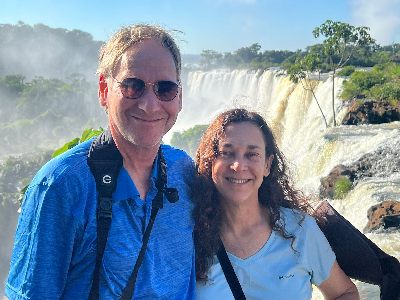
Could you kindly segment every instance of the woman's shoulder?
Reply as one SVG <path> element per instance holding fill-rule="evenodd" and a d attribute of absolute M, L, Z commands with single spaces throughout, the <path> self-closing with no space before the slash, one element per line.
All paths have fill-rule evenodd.
<path fill-rule="evenodd" d="M 280 218 L 279 222 L 285 227 L 286 231 L 293 233 L 300 231 L 307 230 L 311 227 L 317 226 L 314 218 L 308 214 L 300 210 L 296 209 L 281 207 L 280 210 Z"/>

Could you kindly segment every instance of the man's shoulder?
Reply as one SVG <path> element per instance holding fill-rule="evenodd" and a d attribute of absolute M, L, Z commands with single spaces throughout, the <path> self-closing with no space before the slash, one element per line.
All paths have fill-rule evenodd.
<path fill-rule="evenodd" d="M 177 168 L 192 168 L 194 167 L 194 163 L 192 158 L 183 150 L 176 148 L 172 146 L 163 144 L 162 146 L 161 144 L 161 149 L 169 167 Z"/>
<path fill-rule="evenodd" d="M 53 158 L 44 165 L 38 172 L 33 180 L 33 184 L 36 181 L 42 181 L 44 177 L 52 181 L 58 180 L 68 175 L 68 174 L 75 173 L 79 176 L 83 173 L 88 171 L 87 160 L 88 153 L 92 140 L 90 140 L 80 144 Z"/>
<path fill-rule="evenodd" d="M 180 182 L 184 183 L 186 185 L 191 185 L 193 182 L 195 174 L 195 168 L 193 159 L 184 151 L 180 149 L 175 148 L 169 145 L 165 145 L 161 145 L 161 149 L 163 153 L 167 163 L 168 179 L 169 181 Z"/>
<path fill-rule="evenodd" d="M 180 159 L 190 159 L 191 161 L 191 157 L 183 150 L 178 148 L 176 148 L 170 145 L 165 144 L 161 144 L 161 149 L 165 157 L 170 157 Z"/>

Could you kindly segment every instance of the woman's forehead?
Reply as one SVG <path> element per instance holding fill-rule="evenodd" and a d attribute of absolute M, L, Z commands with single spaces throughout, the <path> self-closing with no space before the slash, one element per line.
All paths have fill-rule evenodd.
<path fill-rule="evenodd" d="M 265 140 L 262 132 L 260 128 L 255 124 L 251 122 L 232 123 L 226 126 L 224 131 L 219 140 L 219 146 L 231 147 L 234 146 L 243 146 L 253 148 L 266 148 Z"/>

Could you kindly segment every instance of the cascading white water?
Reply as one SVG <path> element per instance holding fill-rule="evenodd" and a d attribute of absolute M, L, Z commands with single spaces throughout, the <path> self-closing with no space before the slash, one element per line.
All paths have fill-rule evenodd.
<path fill-rule="evenodd" d="M 387 124 L 355 126 L 342 126 L 326 128 L 317 105 L 310 92 L 304 90 L 300 84 L 294 84 L 277 70 L 270 70 L 263 72 L 240 70 L 229 71 L 225 70 L 214 70 L 206 72 L 200 71 L 189 72 L 183 80 L 184 88 L 184 105 L 174 130 L 186 129 L 197 124 L 206 124 L 221 111 L 234 107 L 243 107 L 257 111 L 266 118 L 273 128 L 281 149 L 292 166 L 298 186 L 309 193 L 317 193 L 321 177 L 325 176 L 338 164 L 350 164 L 366 153 L 371 153 L 382 147 L 389 147 L 393 149 L 400 149 L 400 122 L 395 122 Z M 344 199 L 329 201 L 335 208 L 362 232 L 367 222 L 367 211 L 369 207 L 384 200 L 400 200 L 400 173 L 385 173 L 384 164 L 391 164 L 391 157 L 381 157 L 379 163 L 383 171 L 376 176 L 359 181 Z M 400 260 L 400 230 L 390 230 L 383 233 L 368 233 L 368 237 L 388 253 Z M 316 89 L 316 95 L 329 124 L 333 124 L 332 101 L 332 76 L 319 83 Z M 379 299 L 379 289 L 372 285 L 356 282 L 361 294 L 361 299 Z M 337 96 L 340 91 L 343 79 L 335 79 L 335 109 L 338 122 L 342 119 L 346 110 L 342 102 Z M 323 299 L 317 290 L 312 299 Z"/>

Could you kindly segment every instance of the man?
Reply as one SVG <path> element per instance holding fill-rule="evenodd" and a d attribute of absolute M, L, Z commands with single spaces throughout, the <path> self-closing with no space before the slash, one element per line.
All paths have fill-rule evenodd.
<path fill-rule="evenodd" d="M 176 189 L 180 199 L 169 202 L 161 196 L 162 205 L 157 214 L 144 255 L 142 263 L 139 267 L 133 293 L 133 299 L 193 299 L 195 285 L 194 252 L 192 236 L 191 204 L 188 197 L 189 191 L 185 178 L 190 178 L 191 160 L 184 152 L 161 144 L 162 138 L 173 126 L 182 106 L 182 93 L 180 81 L 181 59 L 179 50 L 172 37 L 164 29 L 149 25 L 136 25 L 120 29 L 101 49 L 98 69 L 99 81 L 99 102 L 107 111 L 109 131 L 121 157 L 123 165 L 118 175 L 116 189 L 112 195 L 112 220 L 99 269 L 100 289 L 92 289 L 92 284 L 95 280 L 96 250 L 98 238 L 96 231 L 100 221 L 96 221 L 97 197 L 96 183 L 88 165 L 87 158 L 91 142 L 83 143 L 50 161 L 37 174 L 27 190 L 16 234 L 9 277 L 6 284 L 6 294 L 11 299 L 84 299 L 97 294 L 102 299 L 119 299 L 126 288 L 143 244 L 144 233 L 149 226 L 152 204 L 158 194 L 159 189 L 157 183 L 160 176 L 160 161 L 166 160 L 166 186 Z"/>

